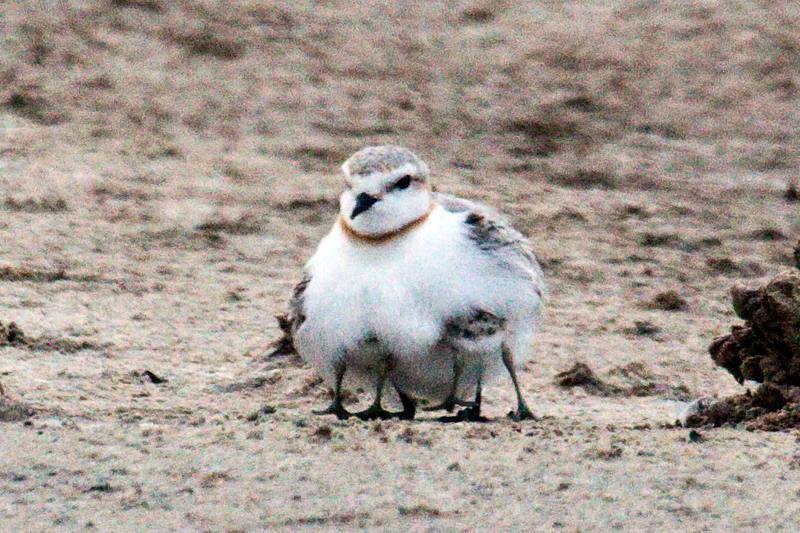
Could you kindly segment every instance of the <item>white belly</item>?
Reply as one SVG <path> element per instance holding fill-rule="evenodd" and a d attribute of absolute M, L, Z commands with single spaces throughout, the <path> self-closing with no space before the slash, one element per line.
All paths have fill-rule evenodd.
<path fill-rule="evenodd" d="M 532 288 L 527 289 L 524 280 L 511 280 L 490 261 L 484 260 L 471 249 L 461 233 L 459 216 L 439 209 L 426 224 L 411 234 L 379 246 L 352 242 L 335 228 L 323 241 L 307 268 L 312 277 L 304 294 L 305 321 L 295 334 L 295 343 L 301 356 L 315 367 L 333 385 L 333 362 L 344 360 L 348 378 L 374 383 L 379 366 L 387 359 L 393 369 L 389 377 L 408 393 L 436 401 L 447 395 L 453 378 L 453 350 L 442 350 L 440 342 L 447 319 L 477 309 L 484 309 L 506 318 L 508 326 L 506 334 L 516 336 L 533 329 L 540 301 Z M 501 363 L 499 345 L 504 336 L 469 345 L 462 353 L 465 365 L 461 380 L 464 392 L 474 387 L 480 375 L 485 381 Z"/>

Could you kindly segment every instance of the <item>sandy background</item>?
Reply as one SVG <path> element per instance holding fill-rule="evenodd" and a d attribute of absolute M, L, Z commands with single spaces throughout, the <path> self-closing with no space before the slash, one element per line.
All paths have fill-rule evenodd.
<path fill-rule="evenodd" d="M 729 287 L 761 284 L 792 264 L 791 250 L 799 235 L 798 206 L 782 198 L 800 168 L 800 13 L 793 1 L 435 2 L 314 2 L 101 0 L 0 2 L 0 321 L 16 323 L 29 341 L 0 347 L 0 531 L 567 531 L 797 531 L 800 527 L 799 433 L 746 432 L 742 427 L 705 430 L 691 443 L 688 430 L 674 426 L 677 412 L 692 399 L 722 397 L 744 390 L 706 354 L 710 341 L 738 321 L 730 308 Z M 502 378 L 485 391 L 486 424 L 442 424 L 426 413 L 413 422 L 341 422 L 309 413 L 329 401 L 314 371 L 290 359 L 265 357 L 294 282 L 337 212 L 338 165 L 354 150 L 377 143 L 404 143 L 430 162 L 438 189 L 499 207 L 529 237 L 543 264 L 551 292 L 533 355 L 520 374 L 524 392 L 540 421 L 513 423 L 504 416 L 514 405 L 513 388 Z M 604 381 L 648 393 L 603 395 L 555 386 L 554 377 L 577 361 L 586 362 Z M 664 291 L 676 291 L 686 305 L 672 312 L 651 304 Z M 353 390 L 354 399 L 365 405 L 370 394 Z"/>

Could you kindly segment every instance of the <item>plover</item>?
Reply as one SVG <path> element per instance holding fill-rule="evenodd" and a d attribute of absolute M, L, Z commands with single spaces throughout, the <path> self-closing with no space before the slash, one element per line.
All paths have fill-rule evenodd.
<path fill-rule="evenodd" d="M 354 415 L 364 419 L 396 417 L 414 418 L 416 399 L 439 404 L 432 408 L 452 411 L 456 405 L 468 406 L 460 414 L 466 418 L 480 418 L 481 386 L 503 365 L 510 376 L 518 399 L 514 419 L 534 418 L 521 393 L 515 367 L 528 358 L 545 289 L 543 275 L 527 240 L 494 212 L 480 204 L 431 191 L 429 166 L 412 152 L 399 146 L 374 146 L 356 152 L 342 166 L 346 188 L 340 198 L 340 213 L 329 234 L 320 242 L 292 296 L 285 332 L 302 358 L 313 365 L 333 387 L 334 397 L 329 407 L 315 414 L 333 414 L 342 419 L 352 416 L 342 404 L 342 383 L 345 378 L 375 384 L 375 397 L 371 407 Z M 385 411 L 380 403 L 387 381 L 397 390 L 404 407 L 401 414 Z M 474 393 L 474 403 L 463 400 Z"/>

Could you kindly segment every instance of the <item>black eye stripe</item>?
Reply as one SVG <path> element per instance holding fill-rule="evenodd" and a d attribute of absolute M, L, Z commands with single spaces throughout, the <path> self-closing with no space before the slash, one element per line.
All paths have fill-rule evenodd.
<path fill-rule="evenodd" d="M 406 189 L 410 186 L 411 180 L 412 179 L 410 175 L 406 175 L 402 177 L 394 184 L 394 188 L 399 189 Z"/>

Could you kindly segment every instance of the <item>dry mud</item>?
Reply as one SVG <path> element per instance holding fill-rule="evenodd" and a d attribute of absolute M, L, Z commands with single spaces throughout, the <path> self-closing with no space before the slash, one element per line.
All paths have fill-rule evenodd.
<path fill-rule="evenodd" d="M 800 17 L 794 2 L 315 2 L 69 0 L 0 3 L 0 485 L 0 531 L 580 531 L 795 531 L 800 529 L 800 455 L 796 425 L 753 426 L 748 419 L 690 429 L 675 423 L 697 399 L 713 403 L 739 395 L 746 416 L 794 398 L 792 390 L 753 381 L 756 364 L 738 364 L 739 377 L 714 364 L 707 350 L 716 337 L 746 323 L 735 313 L 730 288 L 761 288 L 793 266 L 798 224 Z M 551 291 L 531 359 L 520 370 L 523 391 L 540 420 L 515 423 L 505 416 L 515 403 L 511 384 L 500 378 L 485 390 L 485 423 L 439 423 L 428 413 L 411 422 L 340 422 L 310 414 L 327 403 L 328 392 L 314 371 L 291 357 L 266 357 L 293 285 L 337 212 L 338 164 L 365 144 L 406 144 L 429 162 L 438 189 L 499 207 L 533 242 Z M 351 390 L 348 401 L 366 406 L 370 391 Z"/>

